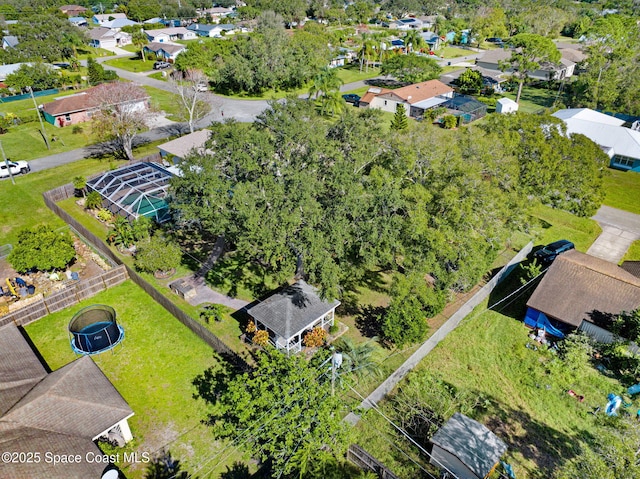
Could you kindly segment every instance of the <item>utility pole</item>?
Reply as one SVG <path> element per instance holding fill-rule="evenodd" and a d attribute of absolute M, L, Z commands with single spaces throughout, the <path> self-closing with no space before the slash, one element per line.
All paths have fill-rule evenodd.
<path fill-rule="evenodd" d="M 341 353 L 337 353 L 332 347 L 332 356 L 331 361 L 332 365 L 331 386 L 331 396 L 333 397 L 335 394 L 335 381 L 336 377 L 337 369 L 341 366 L 343 358 Z"/>
<path fill-rule="evenodd" d="M 0 152 L 1 152 L 10 177 L 13 185 L 14 184 L 15 186 L 15 180 L 12 173 L 11 174 L 11 169 L 7 158 L 6 157 L 1 141 L 0 142 Z"/>
<path fill-rule="evenodd" d="M 41 128 L 42 135 L 45 141 L 48 150 L 50 150 L 50 146 L 46 133 L 40 112 L 37 105 L 35 98 L 33 94 L 33 90 L 31 86 L 28 86 L 29 91 L 34 104 L 35 109 L 39 119 Z"/>

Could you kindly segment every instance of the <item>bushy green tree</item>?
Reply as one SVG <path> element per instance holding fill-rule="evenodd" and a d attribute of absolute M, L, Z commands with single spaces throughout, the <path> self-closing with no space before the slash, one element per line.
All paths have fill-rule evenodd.
<path fill-rule="evenodd" d="M 428 330 L 428 326 L 426 322 L 426 316 L 418 299 L 414 297 L 406 297 L 400 301 L 392 301 L 384 316 L 382 326 L 383 337 L 399 348 L 409 344 L 414 344 L 422 341 L 425 337 Z"/>
<path fill-rule="evenodd" d="M 182 253 L 179 245 L 159 235 L 155 235 L 137 243 L 137 249 L 135 257 L 135 265 L 138 270 L 151 273 L 165 273 L 179 266 L 182 257 Z"/>
<path fill-rule="evenodd" d="M 341 419 L 341 399 L 330 395 L 330 379 L 326 373 L 327 363 L 320 367 L 328 354 L 316 355 L 309 361 L 299 356 L 288 356 L 272 348 L 267 348 L 256 355 L 256 367 L 253 371 L 242 374 L 230 375 L 218 370 L 209 371 L 195 380 L 198 395 L 213 406 L 213 412 L 207 421 L 217 438 L 235 440 L 242 437 L 243 449 L 262 462 L 271 461 L 273 477 L 304 474 L 323 454 L 339 456 L 344 452 L 346 425 Z"/>
<path fill-rule="evenodd" d="M 22 64 L 18 70 L 11 74 L 7 75 L 5 82 L 7 86 L 20 90 L 25 90 L 30 86 L 34 91 L 43 90 L 59 87 L 61 83 L 61 78 L 58 72 L 51 67 L 42 63 L 36 63 L 32 64 Z"/>
<path fill-rule="evenodd" d="M 405 55 L 393 55 L 383 62 L 381 72 L 386 75 L 390 75 L 403 82 L 413 83 L 417 83 L 433 79 L 437 79 L 440 75 L 442 70 L 438 63 L 433 59 L 413 54 Z"/>
<path fill-rule="evenodd" d="M 475 70 L 468 68 L 463 72 L 461 73 L 457 80 L 457 85 L 459 88 L 461 93 L 468 94 L 475 94 L 479 93 L 482 89 L 483 85 L 483 80 L 482 73 L 477 70 Z"/>
<path fill-rule="evenodd" d="M 40 271 L 49 271 L 55 269 L 63 269 L 72 262 L 75 257 L 75 251 L 73 241 L 68 231 L 56 231 L 51 226 L 41 225 L 29 229 L 25 229 L 19 232 L 17 244 L 8 257 L 8 260 L 17 272 L 24 273 L 34 269 Z"/>

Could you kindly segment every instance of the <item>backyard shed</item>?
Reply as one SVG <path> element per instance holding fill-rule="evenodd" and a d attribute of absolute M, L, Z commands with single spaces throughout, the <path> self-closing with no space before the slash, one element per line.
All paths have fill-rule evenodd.
<path fill-rule="evenodd" d="M 518 111 L 519 105 L 514 101 L 510 99 L 505 97 L 500 99 L 496 102 L 496 113 L 506 114 L 507 113 L 513 113 Z"/>
<path fill-rule="evenodd" d="M 484 479 L 491 473 L 498 464 L 500 459 L 507 449 L 506 444 L 492 432 L 482 424 L 460 413 L 455 413 L 434 435 L 431 439 L 432 446 L 431 463 L 452 473 L 459 479 Z"/>
<path fill-rule="evenodd" d="M 303 280 L 299 280 L 295 283 L 284 288 L 248 310 L 248 314 L 252 317 L 257 329 L 268 330 L 270 341 L 279 349 L 284 350 L 288 353 L 301 351 L 304 334 L 317 326 L 324 328 L 334 325 L 335 310 L 341 302 L 334 300 L 329 302 L 320 298 L 318 291 Z"/>
<path fill-rule="evenodd" d="M 119 214 L 130 220 L 134 220 L 141 216 L 145 216 L 160 222 L 169 220 L 169 210 L 166 198 L 170 180 L 173 175 L 168 171 L 155 163 L 141 162 L 108 171 L 87 182 L 87 190 L 96 191 L 102 196 L 105 207 L 114 214 Z"/>

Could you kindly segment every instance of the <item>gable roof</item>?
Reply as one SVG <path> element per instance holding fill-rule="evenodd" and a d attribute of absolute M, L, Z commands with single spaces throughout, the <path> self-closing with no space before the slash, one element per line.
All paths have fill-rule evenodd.
<path fill-rule="evenodd" d="M 130 20 L 126 18 L 116 18 L 116 19 L 102 23 L 102 26 L 112 29 L 119 29 L 125 26 L 139 25 L 138 24 L 138 23 L 134 21 Z"/>
<path fill-rule="evenodd" d="M 511 99 L 506 97 L 504 97 L 497 100 L 497 104 L 498 103 L 504 106 L 511 105 L 518 105 L 518 103 Z"/>
<path fill-rule="evenodd" d="M 7 35 L 3 37 L 3 44 L 10 48 L 15 48 L 19 43 L 19 39 L 15 36 L 11 35 Z"/>
<path fill-rule="evenodd" d="M 99 27 L 88 30 L 87 34 L 90 40 L 102 40 L 103 38 L 114 37 L 116 32 L 108 28 L 104 27 Z"/>
<path fill-rule="evenodd" d="M 384 88 L 370 88 L 361 100 L 361 103 L 370 103 L 373 98 L 380 96 L 394 96 L 412 105 L 419 102 L 441 95 L 453 92 L 451 87 L 437 80 L 431 80 L 410 85 L 393 90 Z"/>
<path fill-rule="evenodd" d="M 456 412 L 431 438 L 431 442 L 455 456 L 463 463 L 478 477 L 485 478 L 507 450 L 506 444 L 492 432 L 482 424 L 462 414 Z"/>
<path fill-rule="evenodd" d="M 144 48 L 149 51 L 156 53 L 162 50 L 171 55 L 178 53 L 186 49 L 184 45 L 169 43 L 164 43 L 152 42 L 147 45 Z"/>
<path fill-rule="evenodd" d="M 603 113 L 598 112 L 588 108 L 575 108 L 573 109 L 564 109 L 556 111 L 553 115 L 557 118 L 564 120 L 572 119 L 588 121 L 606 125 L 621 126 L 625 123 L 625 121 Z"/>
<path fill-rule="evenodd" d="M 602 313 L 610 315 L 617 315 L 624 311 L 631 311 L 640 307 L 640 279 L 612 263 L 577 251 L 572 250 L 558 256 L 554 261 L 527 303 L 527 307 L 540 311 L 553 318 L 578 328 L 584 319 L 593 322 L 593 313 Z"/>
<path fill-rule="evenodd" d="M 42 459 L 46 453 L 69 455 L 92 453 L 99 457 L 102 453 L 93 441 L 116 424 L 133 415 L 133 411 L 111 383 L 89 356 L 85 356 L 51 373 L 47 373 L 28 343 L 13 322 L 0 328 L 0 449 L 6 451 L 40 453 Z M 18 479 L 42 477 L 99 477 L 106 466 L 99 461 L 83 461 L 65 465 L 64 472 L 60 472 L 59 467 L 43 460 L 39 462 L 0 463 L 0 476 L 4 479 Z"/>
<path fill-rule="evenodd" d="M 336 300 L 330 302 L 322 300 L 319 296 L 317 290 L 301 279 L 295 283 L 286 287 L 254 306 L 248 309 L 248 314 L 272 331 L 278 336 L 288 339 L 306 328 L 320 317 L 337 307 L 341 303 Z"/>
<path fill-rule="evenodd" d="M 100 22 L 104 22 L 109 21 L 110 18 L 115 19 L 126 19 L 127 17 L 125 13 L 111 13 L 109 14 L 95 14 L 94 13 L 93 18 Z"/>
<path fill-rule="evenodd" d="M 184 158 L 194 149 L 199 152 L 203 149 L 210 136 L 211 130 L 203 129 L 183 136 L 165 143 L 158 145 L 158 149 L 182 159 Z"/>
<path fill-rule="evenodd" d="M 57 98 L 53 101 L 43 105 L 42 110 L 52 116 L 57 116 L 65 114 L 93 109 L 98 107 L 100 103 L 100 98 L 102 95 L 102 91 L 112 88 L 113 84 L 105 83 L 88 89 L 84 92 L 64 97 Z M 145 95 L 138 98 L 132 98 L 128 101 L 133 102 L 146 100 L 148 96 L 144 90 L 140 90 L 140 94 Z"/>
<path fill-rule="evenodd" d="M 0 417 L 5 413 L 47 375 L 47 371 L 22 336 L 18 328 L 11 324 L 0 328 Z"/>

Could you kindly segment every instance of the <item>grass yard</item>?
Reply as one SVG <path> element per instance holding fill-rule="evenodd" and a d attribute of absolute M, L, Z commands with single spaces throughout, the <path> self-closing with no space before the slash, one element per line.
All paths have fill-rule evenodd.
<path fill-rule="evenodd" d="M 636 240 L 638 241 L 633 242 L 629 249 L 623 258 L 622 261 L 640 261 L 640 240 Z"/>
<path fill-rule="evenodd" d="M 176 100 L 176 94 L 156 88 L 148 86 L 143 86 L 143 87 L 151 97 L 151 103 L 154 108 L 164 111 L 169 119 L 173 116 L 177 115 L 180 111 L 180 108 Z"/>
<path fill-rule="evenodd" d="M 585 252 L 602 231 L 597 222 L 589 218 L 581 218 L 566 212 L 541 205 L 531 207 L 530 215 L 539 221 L 532 232 L 536 239 L 536 244 L 546 244 L 561 239 L 567 239 L 573 242 L 578 250 Z"/>
<path fill-rule="evenodd" d="M 147 76 L 150 78 L 151 78 L 162 81 L 167 81 L 167 77 L 165 73 L 166 72 L 158 71 Z"/>
<path fill-rule="evenodd" d="M 85 45 L 77 49 L 78 55 L 78 60 L 86 60 L 90 56 L 94 58 L 108 56 L 112 56 L 115 54 L 110 51 L 100 48 L 96 48 Z"/>
<path fill-rule="evenodd" d="M 368 69 L 363 68 L 361 72 L 359 64 L 352 64 L 347 66 L 338 68 L 335 69 L 337 75 L 343 82 L 343 84 L 346 84 L 364 80 L 376 77 L 380 75 L 380 69 L 378 68 L 369 67 Z"/>
<path fill-rule="evenodd" d="M 152 60 L 143 61 L 138 56 L 133 56 L 131 57 L 116 58 L 107 60 L 103 63 L 106 65 L 132 72 L 144 72 L 152 70 L 154 61 Z"/>
<path fill-rule="evenodd" d="M 604 202 L 605 205 L 638 214 L 640 214 L 640 174 L 633 172 L 628 172 L 611 169 L 607 169 L 609 174 L 605 176 L 605 181 L 604 186 L 606 194 Z"/>
<path fill-rule="evenodd" d="M 534 88 L 526 85 L 523 88 L 519 106 L 520 104 L 519 111 L 527 113 L 535 113 L 543 109 L 551 107 L 556 99 L 557 93 L 555 90 L 550 90 L 538 88 Z M 503 93 L 504 96 L 515 101 L 517 91 Z"/>
<path fill-rule="evenodd" d="M 475 52 L 457 47 L 453 46 L 445 46 L 445 47 L 437 51 L 437 54 L 441 56 L 442 58 L 449 59 L 467 56 L 473 55 Z"/>
<path fill-rule="evenodd" d="M 192 379 L 218 362 L 209 347 L 156 303 L 130 280 L 76 306 L 48 316 L 26 327 L 27 333 L 53 371 L 75 359 L 69 344 L 67 325 L 74 313 L 90 304 L 109 304 L 116 310 L 119 322 L 125 330 L 125 340 L 112 351 L 93 356 L 94 360 L 130 405 L 135 414 L 129 421 L 135 440 L 119 452 L 147 452 L 153 455 L 165 446 L 170 450 L 173 457 L 180 460 L 185 471 L 194 471 L 222 447 L 200 421 L 206 417 L 206 405 L 193 397 Z M 205 465 L 197 477 L 216 477 L 226 469 L 223 464 L 211 472 L 219 458 Z M 120 464 L 131 479 L 144 477 L 144 467 Z M 236 452 L 224 462 L 229 465 L 243 458 Z"/>
<path fill-rule="evenodd" d="M 55 168 L 16 177 L 16 185 L 12 185 L 9 180 L 0 180 L 0 211 L 2 211 L 2 220 L 0 224 L 0 244 L 16 243 L 18 232 L 22 229 L 43 223 L 58 227 L 64 226 L 63 222 L 45 206 L 42 196 L 43 192 L 70 182 L 75 176 L 83 176 L 87 177 L 108 168 L 108 164 L 104 160 L 90 159 L 85 159 Z"/>
<path fill-rule="evenodd" d="M 401 383 L 400 387 L 422 375 L 436 376 L 458 390 L 464 390 L 479 401 L 481 407 L 464 413 L 485 424 L 507 443 L 509 447 L 505 460 L 513 465 L 518 479 L 550 477 L 550 472 L 564 461 L 574 457 L 578 441 L 599 436 L 595 416 L 588 413 L 595 407 L 606 405 L 608 392 L 622 393 L 621 385 L 589 367 L 584 374 L 573 376 L 564 370 L 556 356 L 549 351 L 526 348 L 528 331 L 521 322 L 493 311 L 478 314 L 467 320 L 441 343 L 422 362 L 417 370 Z M 369 412 L 358 426 L 360 441 L 375 456 L 403 478 L 423 477 L 420 471 L 388 445 L 387 438 L 395 435 L 390 427 L 376 412 Z M 393 441 L 423 463 L 425 458 L 405 441 L 397 439 Z M 386 401 L 383 408 L 389 415 L 399 420 L 393 401 Z M 586 397 L 582 404 L 566 393 L 569 388 Z M 480 313 L 486 304 L 479 307 Z"/>

